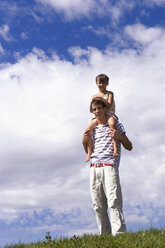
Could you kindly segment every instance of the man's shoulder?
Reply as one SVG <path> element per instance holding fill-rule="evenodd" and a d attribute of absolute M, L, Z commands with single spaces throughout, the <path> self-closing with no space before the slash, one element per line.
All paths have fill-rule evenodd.
<path fill-rule="evenodd" d="M 125 133 L 125 129 L 123 124 L 117 120 L 116 123 L 117 128 L 120 133 L 123 134 Z"/>

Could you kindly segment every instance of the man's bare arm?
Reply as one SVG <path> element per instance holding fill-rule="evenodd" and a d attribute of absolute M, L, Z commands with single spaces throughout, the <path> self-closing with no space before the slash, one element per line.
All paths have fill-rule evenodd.
<path fill-rule="evenodd" d="M 124 148 L 130 151 L 133 149 L 132 143 L 131 142 L 125 134 L 123 134 L 122 133 L 121 138 L 120 140 Z"/>
<path fill-rule="evenodd" d="M 91 129 L 87 130 L 86 130 L 83 135 L 82 139 L 82 143 L 85 151 L 87 154 L 87 146 L 88 140 L 89 140 L 91 135 L 90 130 Z"/>

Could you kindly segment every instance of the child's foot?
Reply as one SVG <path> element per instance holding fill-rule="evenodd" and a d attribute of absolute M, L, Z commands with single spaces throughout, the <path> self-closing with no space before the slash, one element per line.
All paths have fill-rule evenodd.
<path fill-rule="evenodd" d="M 116 157 L 120 155 L 116 152 L 114 152 L 113 155 L 115 157 Z"/>
<path fill-rule="evenodd" d="M 90 159 L 90 155 L 87 155 L 85 162 L 88 162 Z"/>

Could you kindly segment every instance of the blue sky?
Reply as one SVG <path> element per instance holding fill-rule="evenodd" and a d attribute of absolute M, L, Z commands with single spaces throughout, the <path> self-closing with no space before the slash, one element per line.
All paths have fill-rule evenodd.
<path fill-rule="evenodd" d="M 42 49 L 48 55 L 55 51 L 63 58 L 71 59 L 67 51 L 69 47 L 75 46 L 79 46 L 82 48 L 86 48 L 89 46 L 96 47 L 101 50 L 105 49 L 107 45 L 111 44 L 113 47 L 121 49 L 122 48 L 133 46 L 133 42 L 126 39 L 126 43 L 122 44 L 118 41 L 116 44 L 116 34 L 122 37 L 125 25 L 132 25 L 136 23 L 140 23 L 149 27 L 163 27 L 165 22 L 164 17 L 164 1 L 158 1 L 145 1 L 129 1 L 129 3 L 122 1 L 84 1 L 85 9 L 81 9 L 83 4 L 76 1 L 72 4 L 67 1 L 62 1 L 61 5 L 55 1 L 32 1 L 28 2 L 24 1 L 17 2 L 1 0 L 1 15 L 0 19 L 1 23 L 1 45 L 5 52 L 5 56 L 1 56 L 2 61 L 8 62 L 9 61 L 15 62 L 15 53 L 20 53 L 20 55 L 24 55 L 31 51 L 35 47 Z"/>
<path fill-rule="evenodd" d="M 136 1 L 78 0 L 71 1 L 63 0 L 59 1 L 53 0 L 10 1 L 0 0 L 0 90 L 0 141 L 1 145 L 0 158 L 0 245 L 21 241 L 28 242 L 43 240 L 47 231 L 51 232 L 52 237 L 79 235 L 86 233 L 98 233 L 89 191 L 89 164 L 85 164 L 85 155 L 81 143 L 81 136 L 91 116 L 88 109 L 91 97 L 97 90 L 95 83 L 95 77 L 100 73 L 105 73 L 111 78 L 108 88 L 114 92 L 116 105 L 116 113 L 125 127 L 128 136 L 132 142 L 134 147 L 133 151 L 129 152 L 122 149 L 122 158 L 120 168 L 121 180 L 124 202 L 124 211 L 128 230 L 136 231 L 143 228 L 153 227 L 162 228 L 165 222 L 164 211 L 165 203 L 163 190 L 165 186 L 164 179 L 164 132 L 165 67 L 164 63 L 165 57 L 165 0 Z"/>

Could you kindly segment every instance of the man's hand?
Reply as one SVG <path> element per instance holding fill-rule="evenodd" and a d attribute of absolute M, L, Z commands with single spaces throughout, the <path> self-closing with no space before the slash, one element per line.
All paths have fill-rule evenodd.
<path fill-rule="evenodd" d="M 94 96 L 93 95 L 92 100 L 103 100 L 104 98 L 100 96 Z"/>

